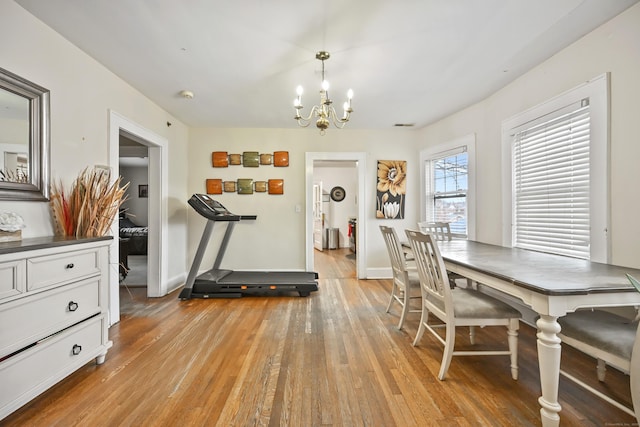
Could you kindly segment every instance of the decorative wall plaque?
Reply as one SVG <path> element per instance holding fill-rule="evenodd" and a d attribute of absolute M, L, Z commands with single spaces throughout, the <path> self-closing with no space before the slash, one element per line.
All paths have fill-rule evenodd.
<path fill-rule="evenodd" d="M 220 179 L 206 179 L 206 190 L 207 194 L 222 194 L 222 180 Z"/>
<path fill-rule="evenodd" d="M 283 183 L 284 183 L 283 179 L 269 179 L 268 182 L 268 193 L 271 194 L 283 194 Z"/>

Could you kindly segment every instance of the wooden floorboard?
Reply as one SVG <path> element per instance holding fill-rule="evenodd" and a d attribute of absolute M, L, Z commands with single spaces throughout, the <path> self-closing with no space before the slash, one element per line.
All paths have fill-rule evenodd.
<path fill-rule="evenodd" d="M 320 273 L 319 290 L 306 297 L 292 295 L 180 301 L 177 292 L 162 298 L 146 298 L 146 288 L 121 289 L 122 321 L 109 329 L 114 345 L 102 366 L 90 363 L 0 422 L 2 426 L 406 426 L 539 426 L 539 382 L 534 329 L 522 324 L 520 332 L 519 381 L 511 380 L 508 357 L 454 357 L 446 381 L 436 380 L 443 348 L 426 333 L 418 347 L 411 346 L 418 324 L 419 314 L 410 314 L 402 331 L 397 330 L 398 309 L 385 313 L 390 287 L 390 280 L 356 280 L 354 256 L 346 249 L 316 252 L 316 270 Z M 635 419 L 563 379 L 561 383 L 562 426 L 632 426 Z M 594 360 L 566 347 L 563 352 L 563 368 L 630 403 L 628 377 L 610 368 L 606 384 L 597 385 Z M 477 346 L 506 345 L 505 328 L 485 328 L 477 332 Z M 463 330 L 456 339 L 463 346 L 467 337 Z"/>

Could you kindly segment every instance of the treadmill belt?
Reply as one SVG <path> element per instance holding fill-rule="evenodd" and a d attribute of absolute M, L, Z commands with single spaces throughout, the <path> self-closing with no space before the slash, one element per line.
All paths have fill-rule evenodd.
<path fill-rule="evenodd" d="M 315 273 L 303 272 L 279 272 L 275 271 L 271 272 L 243 271 L 233 271 L 232 273 L 224 277 L 217 282 L 220 284 L 260 284 L 285 285 L 308 284 L 316 284 L 316 277 Z"/>

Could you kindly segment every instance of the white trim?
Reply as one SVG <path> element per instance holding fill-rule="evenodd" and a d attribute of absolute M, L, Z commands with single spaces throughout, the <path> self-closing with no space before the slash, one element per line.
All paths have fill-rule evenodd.
<path fill-rule="evenodd" d="M 305 197 L 306 203 L 305 225 L 306 271 L 314 271 L 313 221 L 313 188 L 314 160 L 321 160 L 357 161 L 358 190 L 357 210 L 358 208 L 357 227 L 358 229 L 356 234 L 357 242 L 357 277 L 360 279 L 366 279 L 366 228 L 367 224 L 365 212 L 366 162 L 367 153 L 363 152 L 307 152 L 305 155 L 305 177 L 306 193 Z"/>
<path fill-rule="evenodd" d="M 425 179 L 426 170 L 425 166 L 425 162 L 434 158 L 441 153 L 447 153 L 460 147 L 465 146 L 468 154 L 468 180 L 467 203 L 467 235 L 469 240 L 475 240 L 476 236 L 476 135 L 473 133 L 442 144 L 426 148 L 420 151 L 420 220 L 425 221 L 426 192 Z"/>
<path fill-rule="evenodd" d="M 502 126 L 502 163 L 503 173 L 502 186 L 503 204 L 502 208 L 503 216 L 502 245 L 508 247 L 513 247 L 513 175 L 511 134 L 513 129 L 548 113 L 559 110 L 565 106 L 589 97 L 589 106 L 591 114 L 590 125 L 590 156 L 591 160 L 590 175 L 590 186 L 591 190 L 590 211 L 591 230 L 590 243 L 591 250 L 590 261 L 610 263 L 610 252 L 609 229 L 610 225 L 609 172 L 610 121 L 609 112 L 609 73 L 605 73 L 549 100 L 503 121 Z"/>
<path fill-rule="evenodd" d="M 142 144 L 148 146 L 149 160 L 148 176 L 149 180 L 149 206 L 148 223 L 150 232 L 148 238 L 148 276 L 147 295 L 152 298 L 166 295 L 168 291 L 167 278 L 168 246 L 168 148 L 168 141 L 164 138 L 137 124 L 114 111 L 109 110 L 108 124 L 109 128 L 108 138 L 109 144 L 109 164 L 115 177 L 119 176 L 119 139 L 121 131 Z M 114 221 L 111 230 L 112 234 L 115 238 L 110 247 L 109 264 L 109 326 L 117 323 L 120 319 L 118 267 L 119 261 L 118 222 Z"/>

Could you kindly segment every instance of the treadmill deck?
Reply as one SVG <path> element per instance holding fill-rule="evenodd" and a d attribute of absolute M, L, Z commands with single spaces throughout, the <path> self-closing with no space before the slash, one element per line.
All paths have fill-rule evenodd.
<path fill-rule="evenodd" d="M 210 270 L 196 277 L 189 298 L 231 298 L 240 297 L 244 294 L 276 294 L 286 292 L 298 292 L 300 296 L 309 296 L 311 292 L 318 290 L 317 281 L 318 277 L 316 272 L 274 271 L 243 271 L 221 270 Z"/>

